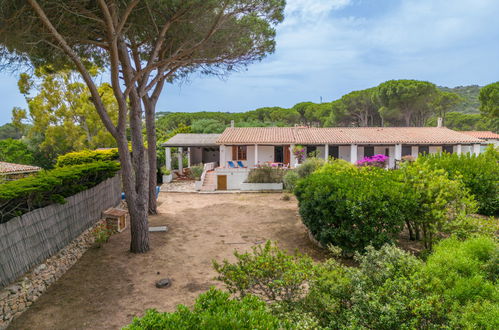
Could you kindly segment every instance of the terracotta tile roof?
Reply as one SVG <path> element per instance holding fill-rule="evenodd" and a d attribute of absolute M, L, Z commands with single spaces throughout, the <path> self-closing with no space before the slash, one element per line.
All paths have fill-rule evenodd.
<path fill-rule="evenodd" d="M 478 138 L 483 139 L 499 139 L 499 134 L 494 133 L 491 131 L 463 131 L 459 132 L 461 133 Z"/>
<path fill-rule="evenodd" d="M 428 145 L 433 144 L 470 144 L 484 142 L 478 138 L 445 128 L 429 127 L 366 127 L 342 128 L 338 127 L 332 128 L 312 128 L 290 127 L 253 127 L 249 128 L 227 128 L 220 136 L 217 141 L 218 144 L 337 144 L 424 144 Z"/>
<path fill-rule="evenodd" d="M 36 172 L 42 169 L 41 168 L 36 166 L 9 163 L 5 162 L 0 162 L 0 174 L 4 175 L 8 174 L 25 173 Z"/>

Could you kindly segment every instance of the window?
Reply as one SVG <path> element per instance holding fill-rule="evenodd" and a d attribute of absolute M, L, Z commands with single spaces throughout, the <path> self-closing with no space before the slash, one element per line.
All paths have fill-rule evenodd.
<path fill-rule="evenodd" d="M 247 160 L 247 146 L 238 146 L 238 160 Z"/>
<path fill-rule="evenodd" d="M 412 154 L 412 148 L 411 146 L 403 145 L 402 148 L 402 156 L 411 156 Z"/>
<path fill-rule="evenodd" d="M 364 149 L 364 157 L 370 157 L 374 156 L 374 146 L 365 146 Z"/>
<path fill-rule="evenodd" d="M 389 148 L 385 148 L 385 156 L 389 157 L 390 152 L 389 154 Z"/>

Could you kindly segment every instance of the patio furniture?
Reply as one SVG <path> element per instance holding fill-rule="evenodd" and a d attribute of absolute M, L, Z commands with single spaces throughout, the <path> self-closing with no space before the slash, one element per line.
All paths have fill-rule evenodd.
<path fill-rule="evenodd" d="M 237 165 L 236 167 L 233 161 L 228 161 L 229 168 L 237 168 Z"/>
<path fill-rule="evenodd" d="M 237 161 L 237 163 L 238 167 L 245 168 L 247 167 L 243 165 L 245 164 L 242 163 L 242 161 Z"/>

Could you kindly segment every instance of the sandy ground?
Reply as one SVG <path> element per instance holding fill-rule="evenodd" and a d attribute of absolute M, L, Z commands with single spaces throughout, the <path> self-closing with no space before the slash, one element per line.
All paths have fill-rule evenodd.
<path fill-rule="evenodd" d="M 212 260 L 233 259 L 233 250 L 246 250 L 269 239 L 278 241 L 280 246 L 292 252 L 296 249 L 319 260 L 324 258 L 323 252 L 319 251 L 309 240 L 304 227 L 298 218 L 296 200 L 286 201 L 281 200 L 281 194 L 205 194 L 161 193 L 159 200 L 160 215 L 150 218 L 151 226 L 168 225 L 168 233 L 151 233 L 151 251 L 142 255 L 128 253 L 129 231 L 114 235 L 104 247 L 91 249 L 25 313 L 11 324 L 10 329 L 117 329 L 131 322 L 134 316 L 141 316 L 147 308 L 155 308 L 161 311 L 173 311 L 177 304 L 192 304 L 196 297 L 211 286 L 220 284 L 213 279 L 216 274 L 212 267 Z M 174 279 L 172 286 L 164 289 L 157 289 L 154 284 L 158 280 L 167 277 Z"/>

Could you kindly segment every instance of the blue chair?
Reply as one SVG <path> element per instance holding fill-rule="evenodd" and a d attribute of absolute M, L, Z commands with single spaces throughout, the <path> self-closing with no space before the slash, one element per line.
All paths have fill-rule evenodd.
<path fill-rule="evenodd" d="M 228 161 L 229 168 L 236 168 L 235 163 L 234 165 L 233 161 Z"/>
<path fill-rule="evenodd" d="M 247 167 L 243 165 L 245 164 L 242 163 L 242 161 L 237 161 L 237 163 L 238 167 L 245 168 Z"/>

